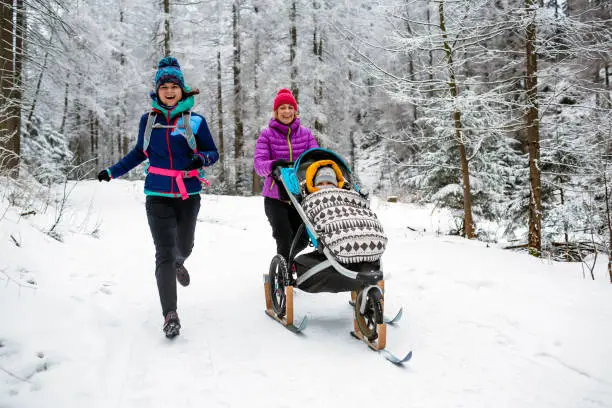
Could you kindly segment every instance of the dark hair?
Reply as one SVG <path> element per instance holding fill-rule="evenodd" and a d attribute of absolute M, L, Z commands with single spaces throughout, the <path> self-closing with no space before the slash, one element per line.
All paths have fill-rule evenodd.
<path fill-rule="evenodd" d="M 200 92 L 199 88 L 195 88 L 188 92 L 187 92 L 183 90 L 183 99 L 188 98 L 188 97 L 200 94 Z"/>

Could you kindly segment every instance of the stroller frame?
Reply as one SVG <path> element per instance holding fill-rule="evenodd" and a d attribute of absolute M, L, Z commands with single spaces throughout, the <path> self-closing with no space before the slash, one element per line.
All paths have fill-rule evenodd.
<path fill-rule="evenodd" d="M 294 322 L 294 313 L 293 296 L 294 284 L 299 289 L 300 285 L 331 266 L 334 270 L 347 278 L 354 280 L 358 279 L 359 273 L 346 267 L 336 260 L 329 249 L 323 245 L 319 248 L 321 244 L 320 238 L 297 198 L 285 181 L 285 177 L 293 175 L 282 168 L 280 183 L 286 191 L 292 204 L 299 214 L 303 222 L 292 242 L 289 259 L 285 260 L 281 255 L 276 255 L 271 262 L 269 273 L 264 275 L 264 286 L 266 306 L 266 314 L 279 322 L 288 329 L 296 333 L 301 332 L 306 326 L 307 318 L 303 317 L 298 323 Z M 378 352 L 386 347 L 386 324 L 383 319 L 384 297 L 384 281 L 382 277 L 382 272 L 379 268 L 380 274 L 374 274 L 375 283 L 366 284 L 358 290 L 350 291 L 354 311 L 353 322 L 354 331 L 350 334 L 363 341 L 372 349 Z M 325 256 L 325 259 L 307 270 L 294 281 L 291 269 L 297 254 L 296 248 L 304 233 L 305 226 L 311 239 L 317 242 L 316 248 Z M 324 150 L 339 159 L 350 176 L 350 169 L 335 153 L 322 149 L 312 149 L 302 154 L 294 166 L 294 171 L 299 167 L 302 157 L 314 150 Z M 350 181 L 353 188 L 358 192 L 358 187 Z"/>

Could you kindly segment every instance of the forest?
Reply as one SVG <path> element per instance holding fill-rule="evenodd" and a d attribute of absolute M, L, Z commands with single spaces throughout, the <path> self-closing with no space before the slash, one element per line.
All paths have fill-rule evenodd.
<path fill-rule="evenodd" d="M 271 117 L 273 99 L 279 88 L 290 88 L 298 100 L 301 122 L 312 130 L 320 144 L 344 156 L 362 185 L 375 195 L 452 210 L 456 221 L 455 234 L 487 241 L 499 241 L 484 225 L 497 224 L 508 247 L 564 261 L 582 261 L 587 255 L 612 252 L 612 3 L 608 0 L 111 0 L 2 0 L 0 16 L 0 218 L 7 205 L 26 205 L 23 191 L 44 191 L 48 186 L 70 180 L 94 179 L 96 171 L 112 164 L 133 149 L 140 116 L 149 109 L 157 60 L 170 55 L 179 59 L 187 83 L 201 92 L 193 109 L 205 115 L 222 158 L 209 173 L 212 184 L 208 193 L 246 196 L 260 194 L 261 180 L 253 171 L 253 152 L 256 139 Z M 131 179 L 143 178 L 142 171 L 132 171 Z M 607 263 L 612 281 L 612 263 Z"/>

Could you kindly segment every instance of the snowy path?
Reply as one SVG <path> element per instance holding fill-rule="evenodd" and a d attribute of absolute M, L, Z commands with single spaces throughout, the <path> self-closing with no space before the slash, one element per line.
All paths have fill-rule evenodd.
<path fill-rule="evenodd" d="M 379 214 L 388 229 L 391 244 L 385 258 L 385 272 L 392 276 L 387 282 L 386 308 L 391 312 L 404 305 L 404 317 L 398 326 L 388 328 L 388 348 L 398 354 L 414 348 L 414 359 L 404 368 L 394 366 L 350 336 L 353 312 L 347 303 L 348 294 L 310 294 L 297 291 L 295 301 L 297 315 L 309 314 L 309 325 L 304 335 L 290 333 L 265 315 L 262 279 L 274 248 L 260 198 L 203 197 L 193 254 L 186 264 L 192 275 L 191 286 L 179 289 L 179 312 L 183 327 L 181 336 L 170 342 L 161 333 L 162 320 L 154 277 L 153 252 L 139 183 L 117 181 L 107 184 L 88 183 L 73 194 L 84 212 L 93 195 L 93 212 L 102 218 L 99 239 L 83 234 L 67 235 L 63 245 L 19 226 L 26 245 L 0 266 L 16 277 L 19 267 L 37 280 L 36 292 L 7 284 L 0 297 L 3 324 L 0 336 L 0 367 L 9 372 L 31 377 L 24 382 L 0 371 L 0 408 L 63 406 L 68 407 L 307 407 L 383 406 L 390 407 L 550 407 L 612 407 L 611 329 L 607 328 L 612 317 L 610 286 L 577 279 L 576 266 L 556 265 L 487 247 L 481 243 L 408 231 L 405 226 L 415 224 L 424 213 L 408 214 L 399 207 L 379 207 Z M 49 365 L 46 369 L 35 369 L 42 361 Z M 38 247 L 44 255 L 32 257 Z"/>

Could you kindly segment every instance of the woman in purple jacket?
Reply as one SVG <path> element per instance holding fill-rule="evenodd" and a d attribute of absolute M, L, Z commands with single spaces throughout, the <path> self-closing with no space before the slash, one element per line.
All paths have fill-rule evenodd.
<path fill-rule="evenodd" d="M 273 179 L 272 172 L 276 166 L 287 166 L 307 150 L 318 146 L 317 142 L 308 128 L 300 125 L 300 120 L 298 116 L 298 107 L 295 99 L 290 90 L 284 88 L 279 90 L 274 100 L 273 110 L 273 117 L 270 121 L 268 127 L 263 130 L 257 141 L 254 157 L 254 168 L 259 175 L 266 177 L 262 193 L 264 200 L 265 213 L 272 228 L 272 234 L 277 244 L 277 253 L 288 259 L 292 240 L 302 221 L 297 211 L 288 200 L 283 200 L 279 190 L 278 183 Z"/>

